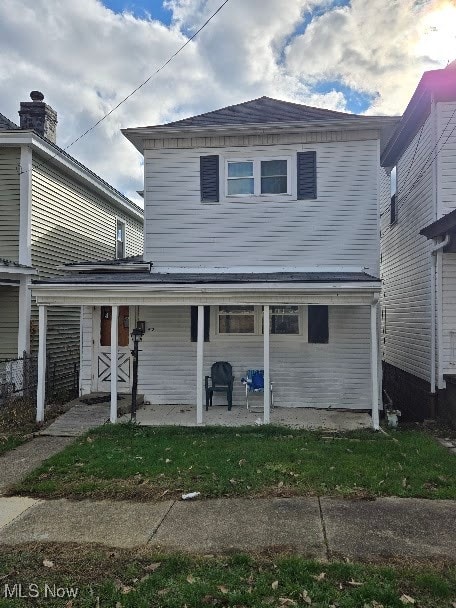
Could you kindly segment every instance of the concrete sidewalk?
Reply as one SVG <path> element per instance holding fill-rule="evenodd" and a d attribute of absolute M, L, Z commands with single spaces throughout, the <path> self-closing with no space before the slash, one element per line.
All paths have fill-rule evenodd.
<path fill-rule="evenodd" d="M 346 557 L 352 559 L 403 557 L 420 559 L 442 558 L 456 563 L 456 535 L 455 531 L 456 501 L 415 499 L 384 498 L 373 501 L 354 501 L 326 498 L 223 499 L 191 502 L 173 501 L 146 503 L 103 501 L 70 501 L 65 499 L 50 501 L 36 501 L 29 498 L 0 498 L 0 544 L 15 545 L 27 542 L 56 542 L 97 543 L 111 547 L 135 547 L 147 545 L 165 550 L 178 550 L 204 554 L 222 552 L 238 549 L 244 551 L 289 550 L 311 558 Z"/>

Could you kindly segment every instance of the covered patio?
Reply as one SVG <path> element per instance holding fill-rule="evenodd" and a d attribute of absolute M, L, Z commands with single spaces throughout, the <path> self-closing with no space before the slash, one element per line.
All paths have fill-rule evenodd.
<path fill-rule="evenodd" d="M 362 426 L 368 420 L 362 414 L 368 410 L 370 423 L 376 430 L 379 425 L 380 376 L 379 371 L 378 313 L 379 281 L 363 272 L 239 274 L 163 274 L 135 270 L 130 272 L 86 273 L 35 283 L 33 289 L 39 308 L 39 379 L 36 420 L 43 420 L 45 399 L 46 310 L 49 305 L 81 305 L 81 369 L 80 394 L 94 392 L 95 348 L 94 318 L 103 308 L 110 321 L 110 343 L 104 359 L 109 368 L 103 379 L 109 382 L 110 398 L 110 422 L 115 423 L 118 418 L 118 393 L 130 391 L 130 384 L 124 381 L 126 348 L 122 354 L 119 342 L 119 311 L 128 307 L 130 312 L 126 322 L 130 329 L 141 325 L 147 331 L 140 348 L 138 389 L 152 405 L 137 414 L 139 423 L 151 423 L 155 417 L 159 424 L 219 424 L 234 425 L 277 422 L 302 425 L 302 417 L 311 420 L 312 398 L 308 399 L 305 407 L 300 407 L 299 397 L 290 402 L 291 407 L 280 407 L 285 398 L 284 389 L 292 383 L 299 387 L 303 366 L 310 371 L 315 399 L 325 390 L 324 381 L 331 384 L 332 398 L 320 400 L 318 417 L 330 425 L 334 409 L 346 409 L 339 415 L 359 414 Z M 262 394 L 260 411 L 249 413 L 241 404 L 240 393 L 231 412 L 215 405 L 205 412 L 204 379 L 210 368 L 209 361 L 223 360 L 227 352 L 234 361 L 243 344 L 250 344 L 250 358 L 240 365 L 240 372 L 251 360 L 264 370 L 264 384 L 267 388 L 279 375 L 277 408 L 271 411 L 271 395 L 267 389 Z M 306 310 L 311 306 L 326 306 L 332 312 L 334 334 L 344 319 L 344 309 L 351 320 L 344 330 L 350 341 L 349 349 L 334 335 L 326 351 L 320 351 L 318 360 L 310 356 L 307 347 L 307 334 L 292 346 L 289 336 L 271 336 L 271 319 L 275 307 L 293 307 Z M 246 341 L 242 334 L 224 341 L 224 351 L 220 350 L 217 340 L 207 345 L 205 332 L 208 322 L 205 309 L 212 311 L 225 306 L 250 308 L 258 312 L 259 331 Z M 169 336 L 185 315 L 189 319 L 191 306 L 196 311 L 195 345 L 187 344 L 189 337 L 175 330 L 173 350 L 165 350 L 170 341 Z M 282 365 L 280 360 L 290 347 L 300 366 L 296 370 Z M 352 388 L 362 396 L 357 404 L 345 407 L 342 397 L 349 399 Z M 182 401 L 171 371 L 183 368 L 179 389 L 186 398 Z M 164 352 L 171 358 L 170 368 L 160 372 Z M 349 375 L 357 366 L 363 368 L 355 379 Z M 363 330 L 357 332 L 356 319 L 362 317 Z M 338 389 L 342 391 L 339 405 L 336 397 Z M 354 354 L 353 362 L 344 361 Z M 334 361 L 340 362 L 337 368 L 332 366 Z M 173 309 L 177 314 L 168 319 Z M 172 422 L 179 413 L 180 421 Z M 261 362 L 258 356 L 261 343 Z"/>
<path fill-rule="evenodd" d="M 372 427 L 371 416 L 365 412 L 356 412 L 344 410 L 325 410 L 313 408 L 295 408 L 275 407 L 270 410 L 270 423 L 276 425 L 299 429 L 315 430 L 322 429 L 329 432 L 358 430 Z M 156 405 L 149 404 L 141 406 L 137 413 L 137 423 L 144 426 L 198 426 L 196 419 L 196 405 Z M 249 410 L 242 406 L 234 406 L 228 417 L 225 408 L 220 406 L 214 406 L 204 415 L 204 423 L 209 426 L 224 426 L 233 427 L 259 425 L 263 424 L 263 412 Z M 128 413 L 118 419 L 122 422 L 131 420 Z"/>

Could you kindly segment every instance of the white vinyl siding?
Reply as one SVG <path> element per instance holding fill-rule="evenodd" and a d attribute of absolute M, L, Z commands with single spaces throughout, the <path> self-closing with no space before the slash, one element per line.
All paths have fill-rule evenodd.
<path fill-rule="evenodd" d="M 440 217 L 452 211 L 456 208 L 456 101 L 451 102 L 439 102 L 437 105 L 437 127 L 438 137 L 441 137 L 438 146 L 439 153 L 438 158 L 438 174 L 437 178 L 438 188 L 438 213 Z"/>
<path fill-rule="evenodd" d="M 370 307 L 329 307 L 329 344 L 309 344 L 303 339 L 286 339 L 282 336 L 271 336 L 270 364 L 276 405 L 289 407 L 301 407 L 371 409 L 370 368 Z M 196 398 L 196 344 L 190 340 L 190 307 L 139 307 L 139 318 L 146 321 L 146 333 L 141 344 L 138 391 L 153 403 L 194 405 Z M 211 365 L 216 361 L 225 360 L 232 364 L 235 377 L 233 404 L 245 406 L 245 389 L 240 380 L 248 369 L 263 368 L 263 336 L 238 336 L 234 349 L 233 342 L 216 336 L 211 324 L 210 341 L 204 344 L 204 373 L 209 374 Z M 153 333 L 147 330 L 154 327 Z M 84 373 L 85 380 L 89 373 Z"/>
<path fill-rule="evenodd" d="M 19 303 L 19 287 L 0 286 L 0 308 L 1 312 L 0 331 L 0 359 L 7 358 L 16 358 L 18 354 L 18 333 L 19 321 L 18 317 Z"/>
<path fill-rule="evenodd" d="M 430 338 L 431 316 L 430 304 L 431 266 L 431 242 L 419 234 L 420 230 L 435 220 L 435 203 L 432 165 L 425 161 L 433 147 L 433 127 L 431 114 L 424 124 L 421 136 L 418 132 L 397 164 L 398 192 L 397 200 L 398 212 L 398 222 L 391 226 L 384 176 L 382 190 L 383 194 L 381 230 L 382 238 L 381 250 L 382 262 L 383 295 L 382 302 L 384 315 L 386 314 L 386 330 L 383 334 L 383 355 L 386 362 L 427 381 L 430 381 L 430 362 L 431 342 Z M 418 180 L 413 190 L 409 193 L 410 186 Z"/>
<path fill-rule="evenodd" d="M 442 374 L 456 374 L 456 253 L 444 253 L 442 261 L 442 290 L 443 302 L 442 306 L 443 318 L 442 332 L 443 342 L 443 367 Z"/>
<path fill-rule="evenodd" d="M 0 259 L 4 258 L 10 260 L 15 261 L 19 261 L 19 236 L 20 214 L 20 189 L 19 184 L 20 152 L 20 148 L 2 148 L 0 151 Z"/>
<path fill-rule="evenodd" d="M 32 264 L 36 268 L 41 279 L 63 274 L 57 267 L 66 263 L 81 261 L 114 259 L 116 248 L 116 219 L 121 219 L 126 225 L 126 255 L 142 254 L 143 246 L 143 232 L 141 223 L 120 210 L 72 178 L 58 171 L 40 158 L 33 158 L 32 191 Z M 80 333 L 80 307 L 50 307 L 48 313 L 48 352 L 52 366 L 57 364 L 57 374 L 65 362 L 79 361 Z M 37 327 L 38 314 L 36 305 L 32 305 L 32 329 Z M 37 331 L 31 336 L 32 349 L 37 349 Z"/>
<path fill-rule="evenodd" d="M 291 167 L 295 165 L 297 151 L 314 150 L 317 155 L 317 199 L 301 201 L 289 196 L 286 203 L 277 199 L 288 195 L 266 195 L 250 198 L 240 196 L 214 204 L 202 204 L 200 198 L 200 156 L 209 153 L 207 148 L 166 148 L 145 150 L 146 259 L 153 260 L 155 269 L 170 267 L 234 267 L 257 266 L 281 267 L 346 266 L 364 268 L 377 277 L 379 273 L 379 229 L 376 187 L 379 155 L 377 139 L 358 141 L 336 141 L 324 143 L 281 144 L 267 146 L 210 148 L 210 154 L 218 154 L 223 158 L 271 157 L 276 158 L 291 157 Z"/>
<path fill-rule="evenodd" d="M 120 211 L 99 196 L 77 182 L 57 171 L 39 158 L 33 164 L 32 193 L 32 263 L 38 270 L 41 277 L 49 277 L 59 273 L 55 268 L 64 263 L 91 260 L 115 259 L 116 231 L 116 218 L 118 217 L 126 223 L 126 255 L 142 254 L 143 245 L 142 228 L 141 223 Z"/>

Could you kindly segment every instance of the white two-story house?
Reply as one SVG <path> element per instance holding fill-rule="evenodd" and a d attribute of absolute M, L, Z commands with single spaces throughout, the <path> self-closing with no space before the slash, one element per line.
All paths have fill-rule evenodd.
<path fill-rule="evenodd" d="M 97 265 L 74 267 L 68 276 L 35 285 L 34 289 L 41 311 L 41 353 L 45 348 L 45 309 L 51 304 L 67 305 L 76 302 L 83 307 L 81 394 L 104 389 L 111 391 L 111 420 L 115 422 L 117 393 L 129 389 L 125 371 L 131 364 L 131 343 L 124 317 L 146 330 L 141 343 L 138 389 L 152 404 L 180 404 L 194 408 L 197 423 L 204 422 L 204 378 L 217 360 L 231 363 L 234 376 L 233 407 L 245 405 L 245 388 L 240 382 L 248 369 L 264 369 L 265 387 L 273 380 L 275 407 L 332 408 L 372 412 L 373 426 L 377 428 L 380 404 L 379 343 L 378 339 L 380 280 L 379 168 L 381 148 L 397 121 L 393 118 L 357 116 L 264 97 L 165 125 L 125 129 L 123 133 L 144 156 L 145 249 L 143 262 L 108 268 Z M 264 422 L 271 420 L 269 390 L 263 397 Z M 100 371 L 110 365 L 110 382 L 100 381 Z M 39 416 L 43 414 L 43 386 L 38 400 Z"/>
<path fill-rule="evenodd" d="M 414 420 L 444 416 L 456 423 L 456 170 L 456 61 L 445 68 L 424 73 L 398 125 L 382 155 L 383 174 L 382 219 L 382 275 L 384 290 L 382 305 L 382 336 L 385 389 L 404 417 Z"/>

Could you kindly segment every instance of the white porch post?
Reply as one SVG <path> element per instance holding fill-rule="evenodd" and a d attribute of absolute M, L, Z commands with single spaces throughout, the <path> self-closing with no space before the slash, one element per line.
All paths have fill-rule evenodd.
<path fill-rule="evenodd" d="M 374 430 L 379 430 L 379 403 L 378 360 L 379 362 L 378 353 L 378 301 L 376 301 L 370 305 L 371 315 L 371 373 L 372 395 L 372 422 Z"/>
<path fill-rule="evenodd" d="M 117 370 L 118 348 L 118 316 L 119 310 L 118 306 L 112 306 L 111 325 L 111 397 L 110 418 L 110 422 L 114 424 L 117 420 Z"/>
<path fill-rule="evenodd" d="M 19 296 L 19 308 L 18 331 L 18 357 L 22 357 L 24 352 L 30 353 L 30 331 L 31 309 L 31 295 L 29 287 L 30 285 L 30 277 L 26 275 L 20 279 Z"/>
<path fill-rule="evenodd" d="M 269 305 L 265 305 L 264 308 L 264 421 L 267 425 L 270 421 L 270 346 L 270 312 Z"/>
<path fill-rule="evenodd" d="M 41 423 L 44 419 L 45 402 L 46 380 L 46 350 L 47 328 L 47 308 L 43 305 L 39 305 L 39 338 L 38 361 L 38 372 L 37 395 L 37 402 L 36 421 Z"/>
<path fill-rule="evenodd" d="M 203 366 L 204 344 L 204 306 L 200 305 L 199 304 L 198 309 L 197 338 L 197 424 L 203 424 Z"/>

